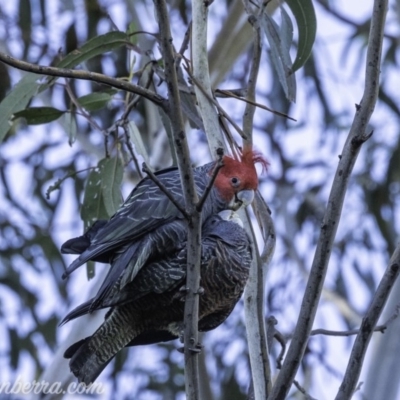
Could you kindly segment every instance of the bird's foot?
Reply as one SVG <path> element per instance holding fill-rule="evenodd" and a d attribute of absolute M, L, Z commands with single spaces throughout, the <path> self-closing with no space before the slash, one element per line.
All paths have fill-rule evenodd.
<path fill-rule="evenodd" d="M 184 302 L 189 291 L 189 288 L 184 286 L 183 286 L 179 289 L 178 293 L 175 294 L 175 298 L 180 301 Z M 204 287 L 200 286 L 196 294 L 201 295 L 203 295 L 205 291 Z"/>
<path fill-rule="evenodd" d="M 199 295 L 203 295 L 205 291 L 204 287 L 200 286 L 199 287 L 197 294 Z"/>
<path fill-rule="evenodd" d="M 186 299 L 187 294 L 189 290 L 189 288 L 185 286 L 182 286 L 176 294 L 175 296 L 177 300 L 184 302 Z"/>
<path fill-rule="evenodd" d="M 192 344 L 191 342 L 189 349 L 188 347 L 188 350 L 191 352 L 197 354 L 201 353 L 203 346 L 200 342 L 195 343 L 194 339 Z M 177 348 L 177 352 L 178 351 L 183 354 L 185 350 L 185 347 L 184 346 Z M 192 340 L 191 341 L 192 343 Z"/>
<path fill-rule="evenodd" d="M 197 342 L 194 346 L 190 347 L 189 346 L 189 351 L 193 352 L 191 353 L 195 353 L 197 354 L 201 353 L 202 349 L 203 349 L 203 345 L 199 342 Z"/>

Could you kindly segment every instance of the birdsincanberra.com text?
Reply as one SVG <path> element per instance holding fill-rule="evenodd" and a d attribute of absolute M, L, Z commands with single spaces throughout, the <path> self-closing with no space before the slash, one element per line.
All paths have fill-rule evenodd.
<path fill-rule="evenodd" d="M 100 383 L 94 383 L 88 386 L 82 383 L 72 382 L 66 385 L 61 382 L 54 382 L 38 381 L 34 380 L 30 382 L 23 381 L 20 377 L 14 382 L 0 382 L 0 394 L 103 394 L 105 391 L 105 387 Z"/>

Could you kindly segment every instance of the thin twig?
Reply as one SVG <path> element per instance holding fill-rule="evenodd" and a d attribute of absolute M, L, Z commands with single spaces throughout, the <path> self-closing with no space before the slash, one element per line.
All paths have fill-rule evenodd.
<path fill-rule="evenodd" d="M 358 334 L 360 331 L 360 329 L 355 329 L 344 331 L 339 331 L 329 330 L 320 328 L 311 331 L 310 336 L 322 335 L 340 337 L 346 337 Z M 384 333 L 387 328 L 393 323 L 395 319 L 397 319 L 400 313 L 400 305 L 398 305 L 395 310 L 395 311 L 385 323 L 381 325 L 375 327 L 374 332 L 380 332 Z M 292 333 L 288 335 L 285 335 L 286 340 L 290 340 L 294 337 Z"/>
<path fill-rule="evenodd" d="M 315 317 L 326 274 L 332 248 L 340 218 L 350 176 L 362 144 L 368 137 L 366 130 L 378 97 L 381 58 L 383 35 L 387 6 L 387 0 L 375 0 L 368 45 L 366 64 L 365 87 L 362 100 L 360 106 L 356 108 L 356 113 L 339 162 L 329 198 L 306 289 L 301 306 L 299 318 L 294 333 L 294 337 L 289 348 L 282 368 L 276 380 L 269 400 L 280 400 L 286 398 L 296 374 L 304 354 Z"/>
<path fill-rule="evenodd" d="M 359 332 L 353 346 L 346 371 L 341 385 L 335 400 L 345 400 L 351 398 L 355 390 L 360 374 L 366 352 L 375 327 L 392 289 L 400 272 L 400 243 L 399 243 L 389 262 L 389 264 L 377 289 L 370 306 L 366 314 L 363 319 Z"/>
<path fill-rule="evenodd" d="M 222 115 L 228 120 L 243 139 L 246 139 L 246 136 L 243 131 L 233 120 L 225 111 L 215 99 L 210 95 L 209 95 L 205 89 L 197 79 L 191 73 L 188 67 L 184 66 L 186 71 L 190 77 L 190 78 L 197 88 L 201 91 L 208 101 L 216 107 L 221 115 Z"/>
<path fill-rule="evenodd" d="M 151 101 L 155 104 L 163 108 L 166 108 L 166 100 L 159 95 L 142 87 L 118 78 L 113 78 L 99 73 L 88 71 L 54 67 L 33 64 L 20 60 L 16 59 L 4 53 L 0 52 L 0 61 L 18 69 L 42 75 L 77 79 L 93 81 L 97 83 L 104 84 L 119 89 L 137 94 Z"/>
<path fill-rule="evenodd" d="M 217 151 L 218 160 L 215 166 L 210 180 L 201 198 L 197 204 L 196 207 L 197 211 L 201 212 L 205 202 L 214 184 L 216 178 L 220 170 L 223 166 L 223 149 L 221 148 L 220 147 Z"/>
<path fill-rule="evenodd" d="M 72 90 L 68 80 L 66 80 L 65 88 L 71 101 L 80 112 L 80 116 L 81 114 L 89 123 L 94 129 L 105 134 L 104 130 L 100 127 L 97 123 L 83 108 L 79 103 L 75 95 Z"/>
<path fill-rule="evenodd" d="M 170 192 L 157 177 L 148 167 L 144 161 L 142 164 L 142 171 L 148 175 L 148 176 L 160 189 L 169 199 L 175 206 L 184 216 L 188 221 L 190 220 L 190 216 L 187 212 L 179 203 Z"/>
<path fill-rule="evenodd" d="M 356 329 L 345 331 L 337 331 L 322 329 L 318 329 L 311 331 L 310 336 L 323 335 L 327 336 L 342 337 L 347 337 L 359 334 L 360 333 L 360 329 Z M 385 333 L 389 325 L 392 321 L 388 321 L 390 322 L 380 325 L 376 326 L 373 330 L 373 332 L 378 332 Z"/>
<path fill-rule="evenodd" d="M 238 100 L 242 101 L 259 108 L 263 109 L 272 113 L 276 115 L 284 117 L 293 121 L 297 122 L 297 120 L 287 114 L 277 111 L 266 106 L 260 103 L 255 102 L 243 97 L 241 97 L 232 92 L 232 91 L 220 89 L 216 89 L 215 91 L 216 97 L 221 97 L 216 94 L 221 94 L 225 95 L 223 97 L 229 98 L 234 98 Z"/>
<path fill-rule="evenodd" d="M 306 388 L 303 388 L 297 380 L 293 380 L 295 381 L 293 382 L 297 389 L 305 396 L 306 400 L 316 400 L 316 399 L 309 395 L 305 389 Z"/>
<path fill-rule="evenodd" d="M 181 56 L 176 60 L 176 64 L 177 68 L 179 67 L 182 60 L 182 58 L 189 45 L 190 41 L 192 25 L 192 22 L 190 22 L 185 33 L 185 35 L 178 54 Z"/>
<path fill-rule="evenodd" d="M 126 147 L 127 147 L 130 154 L 132 160 L 139 175 L 142 180 L 143 178 L 142 172 L 139 167 L 139 162 L 136 156 L 131 142 L 129 130 L 128 126 L 129 122 L 126 119 L 122 126 L 124 132 L 125 140 Z M 149 169 L 146 164 L 146 169 L 148 170 Z"/>
<path fill-rule="evenodd" d="M 245 110 L 243 117 L 243 131 L 246 137 L 246 143 L 248 147 L 252 147 L 252 135 L 254 123 L 254 116 L 256 108 L 254 104 L 256 96 L 256 87 L 259 70 L 261 59 L 261 51 L 262 49 L 260 28 L 256 22 L 253 22 L 254 41 L 253 50 L 253 57 L 249 76 L 248 81 L 246 100 L 247 100 Z M 257 20 L 254 15 L 250 15 L 249 20 L 251 21 L 255 19 Z M 241 98 L 232 94 L 230 95 L 233 97 L 241 100 Z"/>

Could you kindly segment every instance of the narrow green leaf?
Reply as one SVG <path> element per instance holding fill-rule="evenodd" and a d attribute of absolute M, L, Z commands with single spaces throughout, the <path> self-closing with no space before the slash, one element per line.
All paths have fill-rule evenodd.
<path fill-rule="evenodd" d="M 99 169 L 95 169 L 89 174 L 85 189 L 84 196 L 83 204 L 81 208 L 81 217 L 84 223 L 84 230 L 86 231 L 93 223 L 99 219 L 108 219 L 108 214 L 104 206 L 103 198 L 102 196 L 101 173 Z"/>
<path fill-rule="evenodd" d="M 200 129 L 204 129 L 203 123 L 202 119 L 199 114 L 198 108 L 196 104 L 195 97 L 190 92 L 190 88 L 186 81 L 186 80 L 183 74 L 182 68 L 179 68 L 177 72 L 178 82 L 179 86 L 185 88 L 185 90 L 180 89 L 180 97 L 182 110 L 188 119 L 192 128 Z"/>
<path fill-rule="evenodd" d="M 292 68 L 294 72 L 303 66 L 311 54 L 312 48 L 315 41 L 317 25 L 315 12 L 312 0 L 287 0 L 287 3 L 293 14 L 296 20 L 299 32 L 298 49 L 297 55 Z"/>
<path fill-rule="evenodd" d="M 262 16 L 260 21 L 270 46 L 270 51 L 271 59 L 275 69 L 277 72 L 279 80 L 284 90 L 286 97 L 291 101 L 295 101 L 296 95 L 296 83 L 295 76 L 292 72 L 292 65 L 290 57 L 289 48 L 283 44 L 283 39 L 286 43 L 288 34 L 287 31 L 282 40 L 282 34 L 278 25 L 268 14 L 264 13 Z"/>
<path fill-rule="evenodd" d="M 138 38 L 137 40 L 138 35 L 135 35 L 135 32 L 139 31 L 138 30 L 137 24 L 134 21 L 130 23 L 128 27 L 127 33 L 129 37 L 129 41 L 134 45 L 138 45 L 137 44 Z"/>
<path fill-rule="evenodd" d="M 280 31 L 281 43 L 285 51 L 285 53 L 289 54 L 293 41 L 293 25 L 290 17 L 284 7 L 280 6 L 281 16 L 281 22 Z"/>
<path fill-rule="evenodd" d="M 78 103 L 88 111 L 95 111 L 105 107 L 107 104 L 112 98 L 110 94 L 102 92 L 95 92 L 87 95 L 82 96 L 77 99 Z"/>
<path fill-rule="evenodd" d="M 88 280 L 92 279 L 95 275 L 95 262 L 94 262 L 90 260 L 87 263 L 86 268 L 87 276 Z"/>
<path fill-rule="evenodd" d="M 129 40 L 126 33 L 118 31 L 114 31 L 92 38 L 87 42 L 79 49 L 77 49 L 68 54 L 57 66 L 61 68 L 72 68 L 81 63 L 96 56 L 107 52 L 122 46 L 126 44 Z"/>
<path fill-rule="evenodd" d="M 123 175 L 123 167 L 121 161 L 119 157 L 114 157 L 112 158 L 107 158 L 100 160 L 98 165 L 100 170 L 101 178 L 101 187 L 104 204 L 106 210 L 108 215 L 108 218 L 115 214 L 122 202 L 120 187 L 122 181 Z"/>
<path fill-rule="evenodd" d="M 66 112 L 52 107 L 32 107 L 21 111 L 14 113 L 13 118 L 14 120 L 18 118 L 25 118 L 27 125 L 37 125 L 51 122 L 57 119 Z"/>
<path fill-rule="evenodd" d="M 11 127 L 10 121 L 11 121 L 13 114 L 25 108 L 31 99 L 36 93 L 40 85 L 35 82 L 41 77 L 36 74 L 29 73 L 24 76 L 7 96 L 3 100 L 0 104 L 0 143 L 1 143 Z"/>
<path fill-rule="evenodd" d="M 149 157 L 146 149 L 143 142 L 142 137 L 138 128 L 136 124 L 132 121 L 130 121 L 128 125 L 128 129 L 130 138 L 134 146 L 137 153 L 141 155 L 148 166 L 149 166 Z"/>
<path fill-rule="evenodd" d="M 65 120 L 65 125 L 68 131 L 68 142 L 71 147 L 74 143 L 76 139 L 78 129 L 77 126 L 76 118 L 75 113 L 72 109 L 71 112 L 69 112 L 65 113 L 64 122 Z"/>

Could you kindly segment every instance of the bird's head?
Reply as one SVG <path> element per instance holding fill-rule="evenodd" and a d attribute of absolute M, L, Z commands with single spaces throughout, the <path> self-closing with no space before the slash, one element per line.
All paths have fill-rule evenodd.
<path fill-rule="evenodd" d="M 237 160 L 228 156 L 223 156 L 223 165 L 218 174 L 215 180 L 215 186 L 222 199 L 228 203 L 230 208 L 236 210 L 243 206 L 249 205 L 254 200 L 254 192 L 258 186 L 258 178 L 255 166 L 256 163 L 260 163 L 265 171 L 269 164 L 260 153 L 257 152 L 250 149 L 244 149 L 240 160 Z"/>

